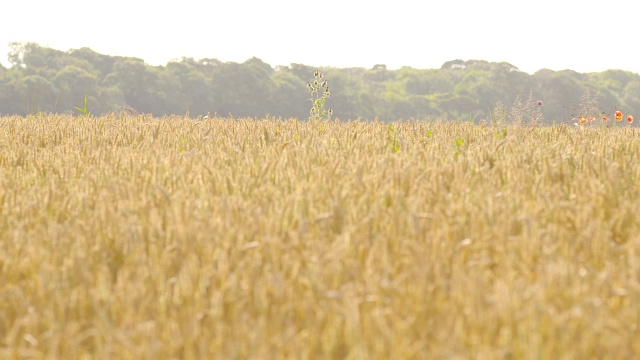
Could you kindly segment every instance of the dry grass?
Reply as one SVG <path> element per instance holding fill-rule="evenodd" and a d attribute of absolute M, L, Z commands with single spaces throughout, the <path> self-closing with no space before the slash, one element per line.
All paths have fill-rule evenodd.
<path fill-rule="evenodd" d="M 640 357 L 640 193 L 640 140 L 636 129 L 511 126 L 506 139 L 497 138 L 495 128 L 462 124 L 406 122 L 391 124 L 399 151 L 395 154 L 387 123 L 310 123 L 295 121 L 214 119 L 202 121 L 137 117 L 88 119 L 52 115 L 34 119 L 0 118 L 0 359 L 74 358 L 127 359 L 338 358 L 361 359 L 500 359 L 632 359 Z"/>

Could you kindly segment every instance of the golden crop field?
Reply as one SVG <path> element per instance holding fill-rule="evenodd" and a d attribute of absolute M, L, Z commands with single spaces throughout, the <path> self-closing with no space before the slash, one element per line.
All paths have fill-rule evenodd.
<path fill-rule="evenodd" d="M 264 119 L 194 119 L 104 116 L 100 118 L 48 115 L 29 118 L 0 117 L 0 359 L 599 359 L 635 359 L 640 357 L 640 141 L 637 129 L 621 127 L 528 126 L 516 125 L 500 128 L 462 123 L 420 122 L 328 122 Z"/>

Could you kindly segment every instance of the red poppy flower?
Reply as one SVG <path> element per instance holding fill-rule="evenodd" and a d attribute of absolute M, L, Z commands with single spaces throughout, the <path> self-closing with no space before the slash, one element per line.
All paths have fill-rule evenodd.
<path fill-rule="evenodd" d="M 582 124 L 587 123 L 588 121 L 586 118 L 582 117 L 579 119 L 579 123 Z"/>
<path fill-rule="evenodd" d="M 602 118 L 603 121 L 607 121 L 610 119 L 605 115 L 603 115 Z"/>
<path fill-rule="evenodd" d="M 634 119 L 632 115 L 629 115 L 627 119 L 627 120 L 629 124 L 633 123 Z"/>
<path fill-rule="evenodd" d="M 617 121 L 622 121 L 623 115 L 621 111 L 615 111 L 615 117 Z"/>

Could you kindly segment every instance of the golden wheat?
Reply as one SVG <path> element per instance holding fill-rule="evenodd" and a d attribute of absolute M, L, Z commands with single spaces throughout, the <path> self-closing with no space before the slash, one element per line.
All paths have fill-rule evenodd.
<path fill-rule="evenodd" d="M 194 359 L 269 358 L 432 359 L 499 358 L 534 359 L 638 358 L 640 351 L 640 228 L 636 210 L 640 209 L 640 140 L 635 129 L 510 126 L 504 139 L 493 127 L 458 123 L 400 122 L 304 122 L 293 120 L 148 118 L 144 116 L 88 118 L 50 115 L 32 118 L 6 117 L 0 119 L 0 359 Z"/>

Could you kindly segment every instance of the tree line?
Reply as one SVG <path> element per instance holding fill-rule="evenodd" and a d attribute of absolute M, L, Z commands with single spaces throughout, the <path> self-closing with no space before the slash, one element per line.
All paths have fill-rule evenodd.
<path fill-rule="evenodd" d="M 103 55 L 86 48 L 62 51 L 40 46 L 34 43 L 11 43 L 8 58 L 11 67 L 0 66 L 0 115 L 26 115 L 45 112 L 56 113 L 72 111 L 86 99 L 91 113 L 99 115 L 125 107 L 157 116 L 188 113 L 193 117 L 207 115 L 246 117 L 274 117 L 308 119 L 310 106 L 307 82 L 312 80 L 316 67 L 300 64 L 272 66 L 255 57 L 242 63 L 224 62 L 211 58 L 200 59 L 184 58 L 170 62 L 163 66 L 152 66 L 137 58 Z M 533 100 L 543 102 L 544 120 L 558 122 L 601 111 L 612 113 L 615 109 L 635 115 L 640 109 L 640 74 L 614 69 L 597 73 L 579 73 L 571 70 L 555 71 L 543 69 L 531 75 L 506 62 L 496 63 L 479 60 L 455 60 L 444 63 L 440 69 L 417 69 L 408 67 L 390 71 L 383 63 L 372 68 L 320 68 L 331 89 L 331 97 L 327 104 L 339 119 L 370 119 L 393 120 L 409 118 L 451 120 L 488 119 L 495 115 L 496 103 L 507 107 Z"/>

